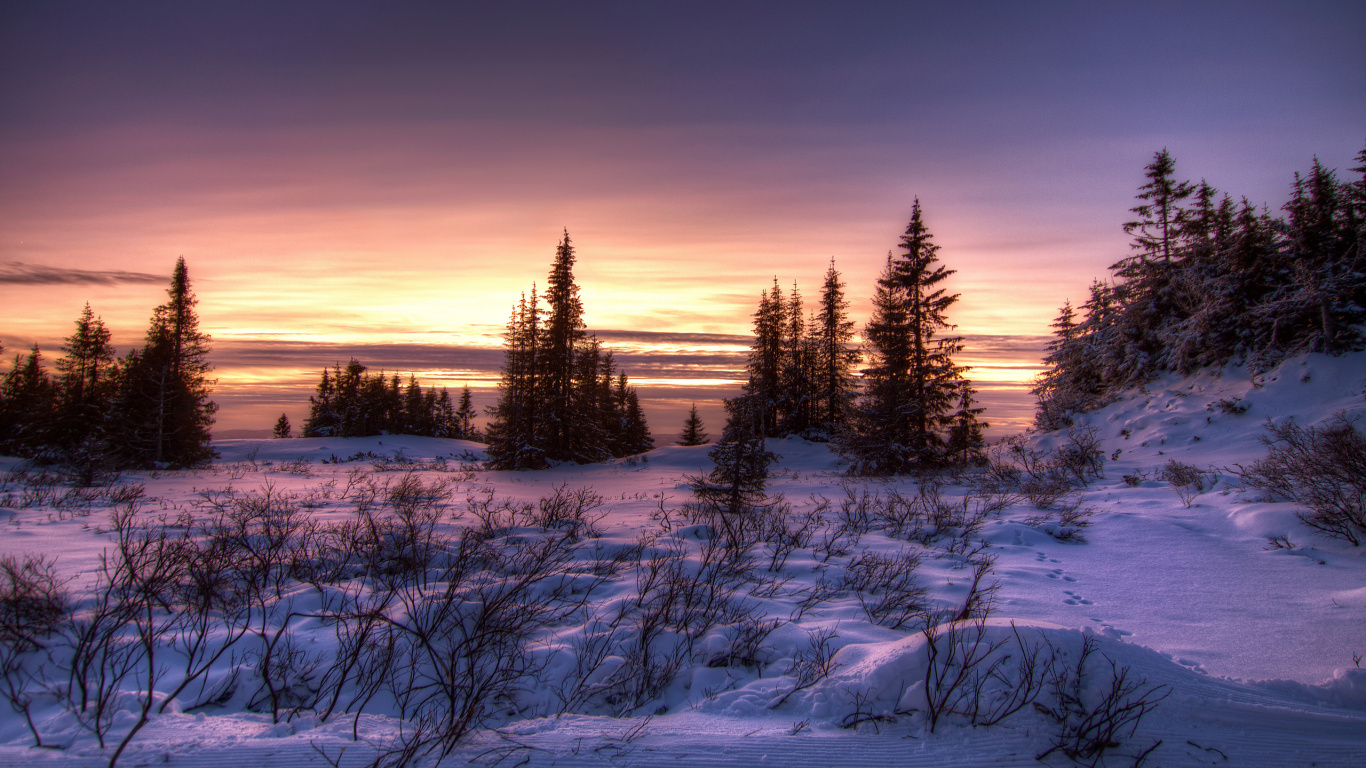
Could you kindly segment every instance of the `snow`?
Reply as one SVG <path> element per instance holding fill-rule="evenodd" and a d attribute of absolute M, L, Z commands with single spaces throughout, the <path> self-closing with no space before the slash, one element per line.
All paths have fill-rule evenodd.
<path fill-rule="evenodd" d="M 1297 521 L 1293 504 L 1267 502 L 1239 487 L 1235 467 L 1260 457 L 1266 418 L 1319 425 L 1338 413 L 1366 416 L 1366 354 L 1298 357 L 1259 378 L 1238 367 L 1188 377 L 1168 376 L 1077 420 L 1077 428 L 1094 428 L 1109 459 L 1079 500 L 1093 511 L 1083 543 L 1058 541 L 1031 518 L 1038 511 L 1023 501 L 988 519 L 981 533 L 995 556 L 996 606 L 982 631 L 989 642 L 1048 644 L 1070 660 L 1089 636 L 1100 655 L 1166 696 L 1116 752 L 1134 754 L 1161 740 L 1146 765 L 1358 766 L 1366 752 L 1366 671 L 1353 663 L 1366 649 L 1366 550 L 1319 536 Z M 892 629 L 874 624 L 847 590 L 770 634 L 760 667 L 707 666 L 707 657 L 726 651 L 724 632 L 709 632 L 671 686 L 627 717 L 604 708 L 558 716 L 551 685 L 533 686 L 518 702 L 520 710 L 464 742 L 447 761 L 547 765 L 1037 765 L 1057 724 L 1031 706 L 991 727 L 973 727 L 965 717 L 947 714 L 931 733 L 925 711 L 926 638 L 914 627 Z M 449 512 L 460 513 L 469 494 L 534 503 L 560 487 L 590 487 L 604 498 L 601 547 L 627 547 L 645 530 L 697 561 L 703 534 L 676 510 L 689 496 L 686 476 L 708 470 L 707 447 L 662 447 L 637 460 L 527 472 L 467 471 L 481 445 L 440 439 L 388 436 L 362 439 L 226 440 L 214 444 L 221 457 L 210 470 L 126 474 L 119 483 L 146 485 L 145 517 L 192 509 L 203 491 L 231 487 L 241 494 L 266 487 L 302 495 L 332 483 L 335 490 L 358 468 L 379 479 L 416 476 L 455 484 Z M 303 714 L 285 723 L 245 709 L 239 696 L 220 708 L 177 701 L 136 735 L 119 764 L 303 766 L 367 765 L 400 725 L 390 712 L 367 713 L 355 724 L 363 740 L 352 741 L 352 718 Z M 0 554 L 52 555 L 76 592 L 89 587 L 110 542 L 108 506 L 81 512 L 18 505 L 0 506 Z M 843 481 L 870 492 L 916 494 L 917 483 L 908 477 L 890 482 L 845 479 L 829 446 L 792 439 L 769 442 L 781 457 L 769 484 L 802 514 L 821 496 L 839 502 Z M 0 709 L 0 765 L 75 766 L 106 762 L 111 753 L 51 702 L 35 709 L 44 738 L 63 749 L 35 749 L 22 717 Z M 862 550 L 892 555 L 909 546 L 873 530 L 846 556 L 823 563 L 810 546 L 794 551 L 784 569 L 787 587 L 744 600 L 786 621 L 800 597 Z M 960 557 L 922 548 L 917 580 L 939 606 L 963 599 L 972 573 Z M 560 679 L 572 672 L 571 649 L 584 638 L 584 621 L 556 627 L 529 651 Z M 808 688 L 794 692 L 793 659 L 811 652 L 813 632 L 833 633 L 834 671 Z M 1196 465 L 1213 478 L 1188 506 L 1156 472 L 1170 460 Z M 593 608 L 603 611 L 633 598 L 636 581 L 629 571 L 595 592 Z M 337 640 L 317 621 L 304 619 L 293 628 L 310 647 L 327 652 Z M 325 522 L 354 517 L 354 505 L 333 495 L 309 512 Z M 1068 436 L 1058 433 L 1030 438 L 1039 449 L 1057 448 Z M 130 710 L 115 716 L 115 736 L 136 719 Z M 1288 536 L 1295 549 L 1268 549 L 1271 536 Z M 851 729 L 839 727 L 860 713 L 878 715 Z M 967 490 L 947 484 L 944 497 L 956 502 Z M 1095 673 L 1086 684 L 1093 695 L 1107 681 Z M 472 520 L 447 516 L 441 524 L 451 530 Z M 661 506 L 671 511 L 667 532 L 657 519 Z M 19 467 L 18 460 L 0 458 L 0 471 Z M 1045 764 L 1070 764 L 1057 752 Z M 1236 400 L 1243 412 L 1218 406 Z M 610 674 L 611 659 L 594 674 Z"/>

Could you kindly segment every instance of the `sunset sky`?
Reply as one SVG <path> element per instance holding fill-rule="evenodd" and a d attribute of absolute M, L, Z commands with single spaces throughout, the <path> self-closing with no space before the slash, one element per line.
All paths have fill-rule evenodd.
<path fill-rule="evenodd" d="M 203 329 L 213 335 L 221 436 L 267 429 L 282 410 L 300 424 L 320 367 L 348 358 L 455 388 L 468 381 L 489 405 L 500 359 L 499 334 L 519 293 L 543 282 L 562 230 L 574 240 L 586 318 L 640 386 L 654 432 L 676 432 L 688 403 L 697 400 L 719 433 L 719 398 L 734 391 L 759 291 L 797 281 L 811 306 L 831 257 L 842 272 L 861 327 L 880 265 L 904 228 L 917 196 L 962 300 L 949 313 L 969 342 L 964 354 L 997 426 L 1023 426 L 1030 408 L 1022 393 L 1055 312 L 1129 250 L 1121 227 L 1152 153 L 1167 147 L 1181 174 L 1277 210 L 1314 156 L 1345 174 L 1366 141 L 1366 3 L 1228 3 L 673 3 L 23 2 L 0 3 L 0 336 L 7 357 L 37 341 L 51 362 L 86 301 L 111 327 L 120 352 L 139 342 L 179 255 L 188 262 Z"/>

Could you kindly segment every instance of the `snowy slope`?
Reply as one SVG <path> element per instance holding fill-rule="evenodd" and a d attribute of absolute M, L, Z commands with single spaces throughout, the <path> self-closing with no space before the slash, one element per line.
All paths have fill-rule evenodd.
<path fill-rule="evenodd" d="M 1312 426 L 1339 412 L 1366 414 L 1366 355 L 1297 358 L 1256 381 L 1239 369 L 1157 382 L 1077 421 L 1096 430 L 1107 458 L 1118 454 L 1079 499 L 1094 512 L 1083 543 L 1057 541 L 1034 519 L 1039 512 L 1023 500 L 990 517 L 979 535 L 995 556 L 996 608 L 984 631 L 988 640 L 1056 648 L 1062 660 L 1075 658 L 1086 636 L 1098 642 L 1097 654 L 1164 698 L 1116 752 L 1134 755 L 1161 740 L 1145 765 L 1359 766 L 1366 751 L 1366 671 L 1355 667 L 1352 656 L 1366 651 L 1366 552 L 1314 534 L 1297 521 L 1290 504 L 1266 503 L 1239 489 L 1231 468 L 1260 457 L 1264 420 L 1290 417 Z M 947 715 L 931 733 L 925 711 L 926 640 L 914 627 L 891 629 L 873 622 L 848 589 L 773 631 L 756 666 L 707 666 L 724 633 L 713 632 L 665 691 L 624 718 L 602 708 L 559 716 L 551 686 L 532 686 L 495 725 L 462 745 L 449 760 L 555 765 L 1037 765 L 1058 726 L 1031 706 L 992 727 L 973 727 L 963 716 Z M 211 470 L 126 475 L 120 483 L 146 485 L 145 516 L 195 509 L 208 491 L 313 493 L 310 514 L 326 522 L 353 517 L 355 503 L 336 492 L 357 472 L 386 481 L 414 470 L 421 479 L 454 484 L 445 526 L 470 525 L 467 496 L 536 502 L 559 487 L 590 487 L 604 498 L 601 547 L 625 547 L 649 530 L 696 562 L 704 536 L 676 510 L 688 496 L 686 475 L 708 469 L 707 448 L 662 447 L 641 460 L 531 473 L 468 471 L 459 466 L 479 452 L 476 444 L 418 437 L 217 442 L 221 458 Z M 241 698 L 180 714 L 192 701 L 178 702 L 139 733 L 119 764 L 302 766 L 367 764 L 396 731 L 397 721 L 383 712 L 361 716 L 355 741 L 349 716 L 322 722 L 307 712 L 276 725 L 268 713 L 246 712 Z M 764 614 L 784 620 L 817 585 L 834 580 L 860 552 L 922 554 L 916 576 L 934 605 L 962 600 L 971 574 L 962 556 L 915 545 L 873 530 L 846 555 L 824 558 L 812 545 L 795 550 L 782 570 L 787 585 L 744 599 Z M 77 511 L 21 505 L 11 481 L 9 507 L 0 507 L 0 554 L 53 554 L 77 591 L 91 584 L 109 539 L 107 506 Z M 0 709 L 0 763 L 73 766 L 104 763 L 110 754 L 48 699 L 36 708 L 45 738 L 64 749 L 35 749 L 22 718 Z M 838 462 L 826 446 L 786 439 L 769 446 L 782 456 L 770 485 L 802 515 L 823 497 L 837 504 L 846 494 Z M 562 679 L 584 631 L 582 621 L 557 627 L 530 650 Z M 833 671 L 809 687 L 794 693 L 793 659 L 811 652 L 813 631 L 832 633 Z M 1216 480 L 1188 506 L 1155 472 L 1171 459 L 1206 468 Z M 628 574 L 594 592 L 596 608 L 630 600 L 638 582 Z M 854 492 L 916 494 L 915 481 L 849 483 Z M 318 622 L 302 621 L 294 630 L 321 652 L 336 641 Z M 1031 438 L 1040 450 L 1063 444 L 1065 433 Z M 1284 534 L 1297 548 L 1268 550 L 1267 538 Z M 1247 409 L 1227 414 L 1216 403 L 1237 398 Z M 951 484 L 942 495 L 956 503 L 968 490 Z M 133 720 L 127 712 L 115 717 L 115 734 Z M 1098 671 L 1088 681 L 1092 693 L 1107 682 Z M 1045 764 L 1070 764 L 1057 752 Z"/>

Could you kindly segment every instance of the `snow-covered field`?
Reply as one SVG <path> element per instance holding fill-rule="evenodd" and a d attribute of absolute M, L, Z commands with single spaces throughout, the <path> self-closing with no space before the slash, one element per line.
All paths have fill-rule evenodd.
<path fill-rule="evenodd" d="M 686 518 L 687 476 L 708 470 L 707 448 L 662 447 L 640 460 L 536 472 L 486 472 L 461 465 L 479 445 L 406 437 L 218 442 L 214 468 L 190 472 L 125 475 L 120 484 L 146 486 L 136 519 L 175 522 L 183 512 L 203 521 L 239 500 L 271 495 L 328 525 L 360 519 L 358 505 L 390 517 L 385 488 L 420 481 L 417 506 L 440 511 L 435 532 L 448 536 L 483 525 L 493 546 L 521 546 L 563 535 L 506 510 L 585 487 L 602 498 L 598 537 L 582 531 L 556 573 L 520 595 L 575 608 L 538 626 L 501 666 L 527 672 L 508 687 L 516 695 L 487 701 L 488 724 L 456 745 L 447 761 L 544 765 L 1034 765 L 1068 727 L 1078 734 L 1120 674 L 1133 686 L 1110 705 L 1146 699 L 1154 705 L 1133 731 L 1121 729 L 1103 764 L 1127 765 L 1151 746 L 1144 765 L 1345 766 L 1366 764 L 1366 670 L 1355 666 L 1366 647 L 1366 549 L 1317 535 L 1296 520 L 1294 507 L 1241 490 L 1231 468 L 1260 457 L 1266 418 L 1318 425 L 1337 412 L 1366 415 L 1366 355 L 1297 358 L 1255 383 L 1241 370 L 1160 381 L 1077 422 L 1094 430 L 1106 459 L 1102 476 L 1068 498 L 1092 514 L 1078 541 L 1059 541 L 1059 514 L 944 478 L 937 508 L 984 513 L 975 531 L 969 520 L 915 518 L 933 505 L 915 480 L 874 481 L 846 478 L 827 446 L 797 440 L 769 441 L 779 460 L 769 486 L 790 504 L 790 555 L 775 559 L 776 535 L 764 535 L 746 557 L 720 546 L 721 534 Z M 269 706 L 261 692 L 259 639 L 249 635 L 135 735 L 120 765 L 367 765 L 405 733 L 386 687 L 356 719 L 344 703 Z M 110 507 L 67 508 L 25 503 L 13 478 L 0 493 L 0 554 L 53 556 L 76 596 L 87 594 L 112 543 Z M 135 694 L 121 699 L 103 749 L 47 689 L 34 697 L 34 724 L 52 749 L 36 749 L 23 717 L 0 709 L 0 764 L 89 765 L 104 763 L 140 709 Z M 337 625 L 320 618 L 344 595 L 367 600 L 376 590 L 356 579 L 322 586 L 285 583 L 275 599 L 295 613 L 286 622 L 299 657 L 319 660 L 313 679 L 293 682 L 302 693 L 318 690 L 339 650 Z M 928 670 L 960 670 L 945 659 L 951 651 L 981 654 L 982 690 L 926 680 Z M 1173 459 L 1208 471 L 1203 490 L 1186 501 L 1156 472 Z M 942 623 L 932 645 L 923 631 L 926 616 L 945 621 L 962 611 L 976 571 L 988 620 Z M 163 697 L 181 682 L 175 649 L 164 649 L 157 689 Z M 406 609 L 390 603 L 387 615 L 401 621 L 453 582 L 448 572 Z M 1032 437 L 1030 448 L 1046 452 L 1065 445 L 1066 433 Z M 1076 689 L 1075 667 L 1084 645 L 1095 647 Z M 1071 715 L 1054 685 L 1082 693 Z M 502 561 L 488 570 L 512 579 L 519 563 Z M 995 725 L 981 724 L 1013 703 L 1022 705 Z M 206 690 L 223 694 L 221 702 L 195 707 Z M 1268 547 L 1275 536 L 1287 536 L 1294 549 Z M 1059 749 L 1044 764 L 1071 765 Z M 945 710 L 930 729 L 935 697 Z M 913 573 L 890 566 L 917 558 Z M 1032 681 L 1022 659 L 1040 662 Z M 399 664 L 381 686 L 408 671 Z"/>

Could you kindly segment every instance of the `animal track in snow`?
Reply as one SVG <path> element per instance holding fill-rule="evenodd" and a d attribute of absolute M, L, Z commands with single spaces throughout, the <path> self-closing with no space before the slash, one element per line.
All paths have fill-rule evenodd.
<path fill-rule="evenodd" d="M 1072 590 L 1065 590 L 1064 594 L 1070 596 L 1062 602 L 1071 605 L 1093 605 L 1092 601 L 1084 598 Z"/>

